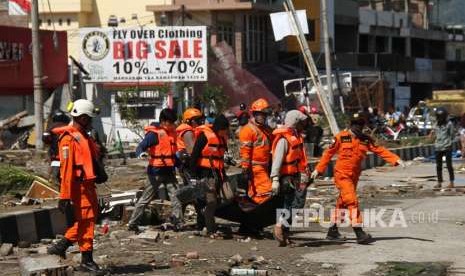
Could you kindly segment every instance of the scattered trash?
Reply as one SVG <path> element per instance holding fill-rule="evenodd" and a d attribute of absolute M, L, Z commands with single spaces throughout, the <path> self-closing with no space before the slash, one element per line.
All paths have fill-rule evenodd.
<path fill-rule="evenodd" d="M 238 254 L 231 256 L 228 262 L 232 265 L 230 266 L 236 266 L 241 264 L 243 260 L 243 257 L 240 255 Z"/>
<path fill-rule="evenodd" d="M 199 253 L 196 251 L 192 251 L 194 252 L 190 252 L 186 253 L 186 258 L 189 259 L 199 259 Z"/>
<path fill-rule="evenodd" d="M 328 263 L 324 263 L 320 266 L 324 269 L 332 269 L 336 267 L 332 264 Z"/>
<path fill-rule="evenodd" d="M 186 261 L 184 260 L 186 259 L 180 258 L 175 257 L 170 260 L 170 267 L 180 267 L 184 266 Z"/>
<path fill-rule="evenodd" d="M 462 226 L 463 224 L 464 226 L 464 222 L 458 221 L 457 220 L 456 225 Z"/>

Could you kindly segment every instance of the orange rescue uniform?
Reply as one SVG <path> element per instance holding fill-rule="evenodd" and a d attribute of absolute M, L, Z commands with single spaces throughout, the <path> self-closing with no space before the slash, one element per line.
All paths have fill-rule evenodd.
<path fill-rule="evenodd" d="M 271 140 L 272 142 L 271 134 L 264 129 L 257 126 L 254 122 L 249 122 L 248 124 L 242 127 L 239 133 L 240 146 L 241 166 L 243 168 L 250 168 L 253 176 L 248 185 L 248 195 L 255 203 L 260 204 L 271 198 L 271 180 L 269 176 L 269 170 L 271 155 Z"/>
<path fill-rule="evenodd" d="M 359 208 L 359 203 L 356 191 L 357 185 L 361 171 L 361 163 L 369 150 L 379 156 L 392 165 L 396 165 L 400 157 L 386 149 L 373 143 L 372 141 L 363 141 L 359 139 L 348 130 L 343 130 L 335 136 L 333 144 L 325 151 L 316 168 L 319 174 L 323 174 L 333 155 L 338 154 L 334 170 L 335 185 L 339 189 L 340 193 L 336 203 L 336 211 L 333 217 L 335 223 L 340 222 L 341 210 L 348 209 L 352 225 L 355 226 L 362 223 L 362 217 Z"/>
<path fill-rule="evenodd" d="M 177 149 L 179 151 L 187 151 L 187 149 L 183 136 L 188 132 L 192 132 L 195 136 L 195 128 L 185 123 L 182 123 L 176 128 L 177 140 L 176 139 Z"/>
<path fill-rule="evenodd" d="M 291 128 L 283 127 L 277 129 L 273 131 L 274 139 L 272 147 L 273 154 L 279 141 L 283 137 L 288 143 L 288 150 L 285 156 L 280 169 L 280 176 L 285 176 L 294 175 L 298 173 L 308 173 L 307 164 L 308 166 L 308 159 L 305 150 L 303 137 Z"/>
<path fill-rule="evenodd" d="M 156 134 L 158 138 L 158 144 L 149 148 L 149 154 L 150 156 L 149 165 L 153 167 L 174 167 L 175 163 L 176 144 L 177 140 L 174 131 L 169 131 L 164 128 L 160 127 L 151 126 L 147 126 L 145 129 L 146 133 L 151 132 Z"/>
<path fill-rule="evenodd" d="M 65 238 L 72 242 L 78 242 L 81 252 L 86 251 L 92 251 L 94 234 L 95 222 L 98 212 L 98 203 L 95 182 L 95 175 L 93 165 L 93 159 L 98 158 L 99 153 L 95 142 L 89 136 L 73 126 L 68 126 L 64 131 L 59 140 L 59 151 L 61 180 L 60 199 L 70 199 L 73 205 L 75 218 L 75 222 L 73 226 L 68 229 L 65 234 Z"/>
<path fill-rule="evenodd" d="M 197 127 L 198 133 L 203 132 L 207 140 L 207 145 L 202 149 L 201 155 L 197 162 L 198 167 L 217 169 L 221 174 L 224 168 L 224 156 L 226 149 L 226 142 L 224 137 L 219 136 L 207 125 L 204 125 Z"/>

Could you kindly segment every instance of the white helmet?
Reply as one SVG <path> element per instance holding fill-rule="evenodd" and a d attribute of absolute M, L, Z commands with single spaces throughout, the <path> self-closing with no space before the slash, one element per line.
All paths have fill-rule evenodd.
<path fill-rule="evenodd" d="M 79 99 L 74 102 L 71 109 L 70 114 L 73 117 L 77 117 L 82 115 L 85 114 L 91 117 L 95 117 L 97 115 L 96 112 L 94 105 L 91 101 L 84 99 Z"/>

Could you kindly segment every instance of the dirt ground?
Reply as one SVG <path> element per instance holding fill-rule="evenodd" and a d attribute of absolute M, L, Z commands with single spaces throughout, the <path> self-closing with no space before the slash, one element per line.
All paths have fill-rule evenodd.
<path fill-rule="evenodd" d="M 368 229 L 377 240 L 374 244 L 367 246 L 356 245 L 351 229 L 341 229 L 348 239 L 345 243 L 328 242 L 324 238 L 327 230 L 316 223 L 305 229 L 294 229 L 292 238 L 295 243 L 293 247 L 278 247 L 271 234 L 271 228 L 267 228 L 264 239 L 248 238 L 235 234 L 239 225 L 221 220 L 221 227 L 232 234 L 220 241 L 201 236 L 195 231 L 189 229 L 183 232 L 161 231 L 158 226 L 151 226 L 152 230 L 157 231 L 160 235 L 156 241 L 149 241 L 135 237 L 117 222 L 111 223 L 109 233 L 101 234 L 100 225 L 96 231 L 94 259 L 108 271 L 108 275 L 229 275 L 228 271 L 233 267 L 262 269 L 268 271 L 269 275 L 439 275 L 446 270 L 448 275 L 458 275 L 465 271 L 461 269 L 465 261 L 463 234 L 465 215 L 464 192 L 460 189 L 449 191 L 435 191 L 431 188 L 435 183 L 434 163 L 409 162 L 409 167 L 405 170 L 387 167 L 380 167 L 363 172 L 358 190 L 359 190 L 362 208 L 387 208 L 391 210 L 398 207 L 405 211 L 409 226 L 404 229 Z M 123 191 L 142 187 L 145 183 L 144 163 L 139 160 L 128 160 L 127 165 L 121 165 L 121 160 L 113 160 L 109 167 L 110 183 L 100 188 L 102 193 L 118 190 Z M 0 275 L 19 275 L 17 262 L 20 257 L 28 255 L 34 256 L 43 251 L 47 244 L 38 244 L 26 249 L 16 249 L 14 256 L 0 257 Z M 337 193 L 330 181 L 322 181 L 320 185 L 310 188 L 307 197 L 307 206 L 317 203 L 327 207 L 334 206 Z M 435 210 L 442 210 L 439 222 L 421 225 L 411 224 L 412 216 L 416 212 L 431 212 Z M 66 261 L 69 265 L 77 266 L 79 259 L 79 251 L 75 247 L 70 250 Z M 456 161 L 457 185 L 465 186 L 465 177 L 458 170 L 462 164 Z M 0 212 L 34 207 L 3 206 Z M 185 257 L 188 252 L 197 252 L 198 257 L 191 259 Z M 412 261 L 411 270 L 402 271 L 403 265 Z M 416 263 L 426 263 L 427 271 Z M 401 262 L 394 269 L 391 262 Z M 402 272 L 395 271 L 399 266 Z M 2 198 L 2 206 L 6 199 Z"/>

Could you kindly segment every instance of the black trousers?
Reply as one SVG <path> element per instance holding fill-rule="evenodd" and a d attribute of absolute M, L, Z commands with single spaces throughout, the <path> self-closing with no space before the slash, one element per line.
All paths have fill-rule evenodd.
<path fill-rule="evenodd" d="M 438 182 L 443 182 L 443 174 L 442 176 L 443 162 L 442 160 L 444 155 L 446 159 L 446 164 L 449 174 L 449 178 L 451 182 L 454 181 L 454 173 L 452 163 L 452 150 L 448 149 L 450 150 L 442 151 L 436 151 L 436 166 L 437 172 Z"/>

